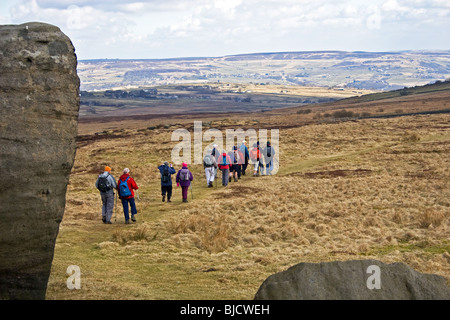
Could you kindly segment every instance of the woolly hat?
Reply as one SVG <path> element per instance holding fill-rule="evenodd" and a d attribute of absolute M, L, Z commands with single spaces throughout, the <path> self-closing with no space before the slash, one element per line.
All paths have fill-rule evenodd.
<path fill-rule="evenodd" d="M 187 168 L 187 163 L 183 162 L 182 165 L 182 167 Z"/>
<path fill-rule="evenodd" d="M 106 171 L 111 172 L 111 168 L 109 166 L 105 166 L 104 171 Z"/>

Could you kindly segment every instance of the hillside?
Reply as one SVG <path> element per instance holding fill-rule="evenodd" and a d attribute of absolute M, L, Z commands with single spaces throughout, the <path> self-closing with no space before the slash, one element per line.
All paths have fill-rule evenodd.
<path fill-rule="evenodd" d="M 307 108 L 315 112 L 313 114 L 316 119 L 324 119 L 335 120 L 336 118 L 370 118 L 389 117 L 419 114 L 442 113 L 450 113 L 450 80 L 421 86 L 410 87 L 386 92 L 382 92 L 345 98 L 335 102 L 320 104 L 314 107 L 308 106 L 302 106 L 294 108 L 286 108 L 281 112 L 300 113 Z M 344 112 L 340 115 L 335 113 L 343 111 L 347 111 L 347 116 Z M 332 116 L 337 114 L 337 117 Z"/>
<path fill-rule="evenodd" d="M 173 84 L 198 83 L 244 83 L 298 86 L 347 88 L 373 90 L 390 90 L 425 84 L 439 80 L 444 80 L 450 77 L 450 51 L 357 52 L 328 51 L 319 51 L 315 52 L 295 52 L 261 53 L 203 58 L 189 58 L 150 60 L 89 60 L 79 61 L 78 72 L 82 82 L 81 89 L 85 91 L 116 89 L 144 86 L 155 86 Z"/>
<path fill-rule="evenodd" d="M 151 100 L 154 107 L 149 107 L 147 101 L 145 106 L 113 106 L 112 103 L 121 103 L 121 100 L 106 99 L 110 105 L 97 107 L 95 114 L 87 112 L 86 105 L 81 107 L 79 121 L 81 125 L 79 131 L 82 135 L 95 133 L 99 136 L 116 134 L 120 134 L 123 130 L 131 127 L 142 130 L 150 128 L 177 128 L 194 119 L 202 120 L 212 127 L 217 126 L 229 128 L 290 128 L 312 124 L 361 119 L 395 117 L 418 114 L 449 113 L 450 105 L 450 81 L 406 88 L 386 92 L 370 93 L 370 91 L 338 90 L 323 88 L 317 88 L 293 87 L 288 89 L 284 86 L 251 86 L 252 92 L 244 95 L 251 98 L 251 102 L 238 103 L 233 100 L 226 100 L 226 104 L 222 103 L 222 109 L 217 108 L 217 104 L 213 104 L 214 98 L 201 101 L 195 99 L 165 100 L 163 104 L 158 100 Z M 271 97 L 273 105 L 268 104 L 266 99 L 261 105 L 257 98 L 258 95 Z M 294 99 L 290 106 L 283 107 L 286 103 L 284 99 L 289 96 Z M 335 101 L 320 103 L 320 99 L 331 100 Z M 234 85 L 245 89 L 250 86 Z M 311 99 L 313 103 L 305 103 L 306 99 Z M 235 96 L 242 96 L 242 93 L 234 93 Z M 104 95 L 101 91 L 96 95 Z M 360 95 L 363 91 L 369 93 Z M 204 88 L 203 84 L 197 87 Z M 215 88 L 221 87 L 217 84 Z"/>
<path fill-rule="evenodd" d="M 115 119 L 80 122 L 77 154 L 68 189 L 65 215 L 60 227 L 46 299 L 252 299 L 262 282 L 270 275 L 300 262 L 314 262 L 361 259 L 377 259 L 386 263 L 403 262 L 420 272 L 443 275 L 450 283 L 450 194 L 449 179 L 450 113 L 426 114 L 381 118 L 342 118 L 333 116 L 334 111 L 346 110 L 350 106 L 353 113 L 392 114 L 401 107 L 404 112 L 448 109 L 448 90 L 427 90 L 436 87 L 414 88 L 414 94 L 372 97 L 366 101 L 345 100 L 311 106 L 278 109 L 266 112 L 218 114 L 187 114 L 183 116 Z M 193 122 L 202 120 L 203 130 L 216 129 L 223 133 L 229 128 L 279 129 L 278 174 L 271 176 L 253 177 L 248 174 L 225 188 L 219 184 L 213 188 L 207 188 L 202 165 L 189 165 L 195 176 L 188 203 L 182 203 L 180 189 L 174 186 L 173 203 L 161 202 L 160 181 L 157 166 L 171 158 L 171 151 L 178 142 L 170 140 L 174 130 L 181 127 L 193 133 Z M 100 195 L 93 184 L 105 165 L 111 166 L 116 180 L 124 167 L 128 167 L 139 186 L 137 223 L 125 225 L 121 205 L 115 209 L 113 225 L 102 224 Z M 66 290 L 67 266 L 74 264 L 81 268 L 81 290 Z"/>

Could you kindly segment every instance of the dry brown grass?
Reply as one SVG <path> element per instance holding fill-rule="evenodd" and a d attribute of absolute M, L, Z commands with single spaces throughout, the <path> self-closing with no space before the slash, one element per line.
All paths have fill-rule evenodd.
<path fill-rule="evenodd" d="M 285 128 L 280 130 L 280 170 L 276 176 L 255 178 L 247 176 L 225 188 L 207 188 L 201 166 L 191 166 L 194 176 L 194 199 L 185 204 L 181 203 L 181 190 L 174 187 L 173 203 L 161 203 L 157 166 L 169 158 L 173 145 L 170 141 L 171 129 L 150 130 L 128 129 L 126 136 L 87 141 L 79 146 L 67 196 L 67 207 L 58 238 L 47 297 L 51 299 L 252 299 L 263 280 L 272 273 L 281 271 L 297 263 L 372 258 L 387 262 L 405 262 L 420 272 L 440 274 L 450 281 L 450 185 L 449 160 L 450 148 L 449 115 L 432 115 L 379 120 L 317 124 L 295 127 L 295 117 L 284 117 Z M 121 207 L 116 211 L 116 220 L 110 227 L 101 223 L 100 216 L 100 198 L 93 186 L 97 175 L 104 164 L 110 165 L 116 178 L 123 167 L 129 167 L 140 188 L 136 224 L 124 225 Z M 69 264 L 79 264 L 83 275 L 83 290 L 71 292 L 64 287 L 66 277 L 65 270 Z M 240 118 L 244 124 L 256 119 L 264 123 L 263 118 Z"/>

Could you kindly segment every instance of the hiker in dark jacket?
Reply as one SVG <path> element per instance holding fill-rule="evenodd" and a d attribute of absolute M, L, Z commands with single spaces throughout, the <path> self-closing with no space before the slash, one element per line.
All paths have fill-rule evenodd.
<path fill-rule="evenodd" d="M 236 183 L 239 178 L 240 180 L 241 172 L 241 166 L 244 160 L 244 156 L 242 154 L 238 149 L 237 146 L 233 146 L 233 150 L 229 153 L 229 156 L 231 161 L 229 182 L 231 182 L 231 178 L 233 177 Z"/>
<path fill-rule="evenodd" d="M 108 166 L 106 166 L 103 173 L 99 175 L 98 179 L 96 181 L 95 185 L 97 189 L 99 189 L 101 197 L 102 203 L 102 221 L 107 224 L 111 224 L 111 218 L 113 213 L 114 205 L 114 190 L 117 186 L 116 182 L 114 178 L 111 174 L 111 168 Z M 105 184 L 102 183 L 104 177 L 105 179 L 106 177 Z M 105 185 L 105 187 L 102 186 Z"/>
<path fill-rule="evenodd" d="M 275 150 L 271 145 L 270 141 L 267 141 L 267 145 L 266 148 L 263 149 L 263 153 L 262 151 L 265 160 L 266 174 L 267 175 L 271 175 L 271 173 L 273 169 L 274 166 L 273 161 L 275 153 Z"/>
<path fill-rule="evenodd" d="M 131 221 L 136 222 L 134 215 L 138 213 L 137 212 L 134 196 L 134 190 L 138 190 L 138 187 L 136 183 L 129 173 L 131 171 L 127 168 L 125 168 L 122 175 L 120 177 L 117 184 L 117 188 L 119 193 L 119 197 L 122 201 L 125 219 L 125 223 L 129 225 L 129 204 L 131 208 Z M 121 184 L 127 184 L 129 192 L 129 195 L 124 194 L 123 187 L 121 187 Z"/>
<path fill-rule="evenodd" d="M 193 176 L 189 169 L 188 168 L 186 163 L 182 163 L 182 169 L 179 170 L 177 174 L 176 179 L 177 187 L 181 186 L 182 190 L 182 194 L 183 202 L 188 202 L 187 197 L 188 199 L 188 190 L 192 180 L 193 180 Z"/>
<path fill-rule="evenodd" d="M 249 151 L 246 145 L 246 141 L 244 139 L 240 147 L 240 151 L 243 155 L 244 157 L 244 161 L 242 164 L 242 175 L 245 175 L 245 172 L 248 165 L 248 161 L 250 156 L 249 155 Z"/>
<path fill-rule="evenodd" d="M 217 150 L 218 146 L 217 144 L 213 144 L 213 148 L 211 152 L 211 153 L 215 158 L 217 163 L 217 160 L 220 155 L 220 153 L 218 149 Z"/>
<path fill-rule="evenodd" d="M 166 192 L 167 194 L 167 202 L 171 202 L 172 190 L 172 179 L 171 175 L 176 173 L 176 172 L 172 165 L 167 162 L 164 162 L 164 164 L 159 166 L 158 168 L 160 172 L 161 176 L 161 186 L 162 198 L 162 202 L 166 201 L 165 200 Z"/>

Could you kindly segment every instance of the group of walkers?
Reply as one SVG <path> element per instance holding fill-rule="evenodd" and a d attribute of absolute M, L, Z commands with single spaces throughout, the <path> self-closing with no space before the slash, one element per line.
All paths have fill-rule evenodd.
<path fill-rule="evenodd" d="M 245 139 L 239 147 L 233 146 L 232 150 L 228 152 L 224 150 L 220 153 L 217 148 L 217 145 L 213 145 L 213 150 L 208 150 L 203 160 L 203 165 L 205 172 L 207 187 L 213 187 L 214 180 L 218 175 L 218 170 L 222 171 L 222 185 L 227 186 L 233 179 L 236 183 L 245 173 L 249 164 L 253 165 L 253 176 L 265 175 L 270 175 L 273 170 L 273 162 L 275 150 L 271 145 L 270 141 L 268 141 L 266 147 L 261 148 L 258 142 L 254 144 L 252 149 L 249 151 Z"/>
<path fill-rule="evenodd" d="M 214 186 L 214 181 L 218 176 L 219 169 L 222 174 L 222 186 L 226 187 L 233 179 L 235 183 L 245 174 L 249 164 L 253 165 L 253 176 L 266 175 L 271 175 L 274 166 L 273 162 L 275 151 L 268 140 L 266 147 L 261 148 L 258 141 L 249 151 L 246 145 L 245 139 L 239 147 L 233 146 L 232 150 L 227 153 L 225 149 L 220 153 L 215 143 L 212 149 L 208 150 L 203 160 L 203 164 L 207 186 L 210 188 Z M 129 210 L 131 207 L 131 221 L 136 222 L 135 216 L 137 212 L 135 200 L 135 193 L 139 188 L 135 181 L 130 175 L 130 170 L 125 168 L 117 183 L 111 173 L 111 168 L 106 166 L 103 173 L 99 175 L 95 185 L 100 192 L 102 203 L 102 221 L 107 224 L 111 224 L 111 219 L 113 214 L 115 195 L 114 190 L 117 190 L 118 197 L 121 199 L 126 224 L 129 224 L 130 217 Z M 183 202 L 188 202 L 188 193 L 190 187 L 192 192 L 192 187 L 191 183 L 194 178 L 192 173 L 188 168 L 187 163 L 183 163 L 181 169 L 177 172 L 167 161 L 158 167 L 161 178 L 161 186 L 162 202 L 171 202 L 172 194 L 172 175 L 176 173 L 176 183 L 177 187 L 181 187 Z"/>

